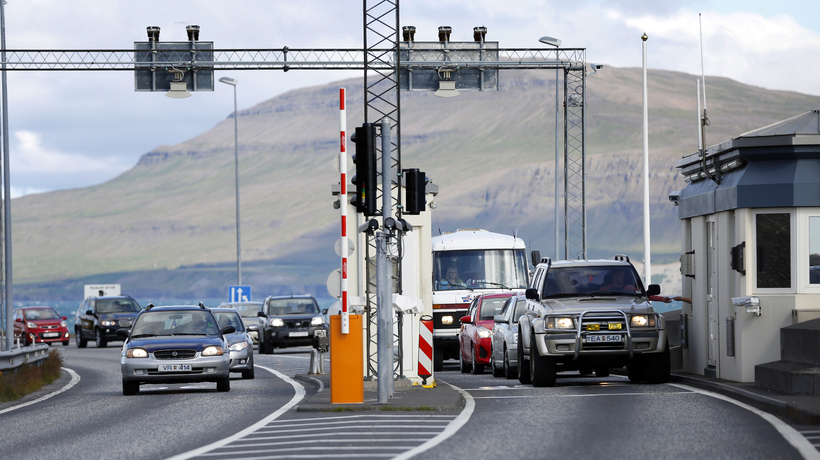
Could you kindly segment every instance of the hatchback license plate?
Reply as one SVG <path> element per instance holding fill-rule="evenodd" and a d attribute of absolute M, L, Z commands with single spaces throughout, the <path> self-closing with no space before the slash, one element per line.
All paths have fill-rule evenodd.
<path fill-rule="evenodd" d="M 622 335 L 589 335 L 585 337 L 585 343 L 608 343 L 615 342 L 619 343 L 622 342 Z"/>
<path fill-rule="evenodd" d="M 44 338 L 59 337 L 60 333 L 56 332 L 47 332 L 49 333 L 44 333 L 42 334 Z"/>
<path fill-rule="evenodd" d="M 191 372 L 191 364 L 173 364 L 171 365 L 159 365 L 158 372 Z"/>
<path fill-rule="evenodd" d="M 308 336 L 308 332 L 306 331 L 302 331 L 298 332 L 291 332 L 289 333 L 289 337 L 306 337 Z"/>

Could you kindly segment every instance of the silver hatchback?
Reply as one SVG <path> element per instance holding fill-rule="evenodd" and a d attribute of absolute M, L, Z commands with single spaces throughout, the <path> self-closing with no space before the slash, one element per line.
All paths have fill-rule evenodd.
<path fill-rule="evenodd" d="M 518 362 L 517 358 L 518 344 L 518 322 L 520 317 L 526 313 L 526 297 L 523 292 L 514 295 L 507 301 L 499 315 L 494 316 L 494 324 L 492 332 L 492 347 L 491 364 L 493 376 L 512 379 L 517 377 Z"/>

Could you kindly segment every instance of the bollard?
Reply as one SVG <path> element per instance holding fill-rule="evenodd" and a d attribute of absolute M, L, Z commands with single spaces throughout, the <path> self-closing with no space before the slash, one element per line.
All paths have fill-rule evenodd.
<path fill-rule="evenodd" d="M 309 369 L 309 374 L 322 374 L 321 370 L 319 369 L 322 358 L 321 353 L 315 348 L 311 350 Z"/>
<path fill-rule="evenodd" d="M 431 388 L 435 387 L 435 380 L 431 378 L 431 384 L 428 385 L 427 380 L 433 376 L 433 364 L 432 360 L 433 354 L 433 319 L 430 315 L 425 315 L 420 318 L 420 326 L 418 364 L 418 374 L 422 381 L 423 388 Z"/>

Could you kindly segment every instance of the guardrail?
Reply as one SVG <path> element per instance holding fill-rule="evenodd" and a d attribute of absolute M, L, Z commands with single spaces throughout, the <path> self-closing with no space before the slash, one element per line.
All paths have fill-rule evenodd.
<path fill-rule="evenodd" d="M 44 360 L 48 355 L 49 346 L 44 344 L 36 344 L 34 345 L 16 348 L 6 351 L 0 351 L 0 371 L 4 371 L 10 369 L 14 369 L 26 363 L 35 363 Z"/>

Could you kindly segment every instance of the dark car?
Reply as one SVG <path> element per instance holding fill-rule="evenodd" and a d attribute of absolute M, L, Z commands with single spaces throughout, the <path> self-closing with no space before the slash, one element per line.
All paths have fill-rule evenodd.
<path fill-rule="evenodd" d="M 80 349 L 86 347 L 88 340 L 94 340 L 98 348 L 106 347 L 109 341 L 119 341 L 123 339 L 116 333 L 121 329 L 130 329 L 134 320 L 141 309 L 137 302 L 128 295 L 119 296 L 91 297 L 84 300 L 77 311 L 75 321 L 75 342 Z"/>
<path fill-rule="evenodd" d="M 58 312 L 49 306 L 30 306 L 17 308 L 13 311 L 14 331 L 14 337 L 19 337 L 25 345 L 30 345 L 34 343 L 45 343 L 49 345 L 53 342 L 61 342 L 66 347 L 69 343 L 69 330 L 68 330 L 65 316 L 60 316 Z"/>
<path fill-rule="evenodd" d="M 230 372 L 241 372 L 243 379 L 254 379 L 253 344 L 249 329 L 245 327 L 245 320 L 235 308 L 224 308 L 223 307 L 210 309 L 216 316 L 220 328 L 227 326 L 232 326 L 236 329 L 234 332 L 225 336 L 227 340 L 230 351 Z M 247 319 L 256 322 L 259 317 L 255 316 Z"/>
<path fill-rule="evenodd" d="M 121 363 L 123 395 L 135 395 L 143 384 L 159 384 L 201 382 L 216 382 L 218 392 L 230 391 L 229 348 L 225 335 L 235 333 L 235 328 L 231 326 L 220 327 L 212 311 L 201 304 L 197 306 L 165 306 L 155 307 L 151 304 L 138 315 L 131 331 L 124 329 L 119 330 L 119 337 L 124 340 Z"/>
<path fill-rule="evenodd" d="M 260 350 L 266 354 L 271 354 L 275 348 L 282 348 L 298 346 L 318 346 L 318 338 L 315 333 L 321 329 L 327 336 L 328 326 L 316 300 L 311 295 L 293 295 L 291 296 L 270 296 L 265 299 L 263 307 L 258 315 L 264 320 L 260 334 Z"/>

